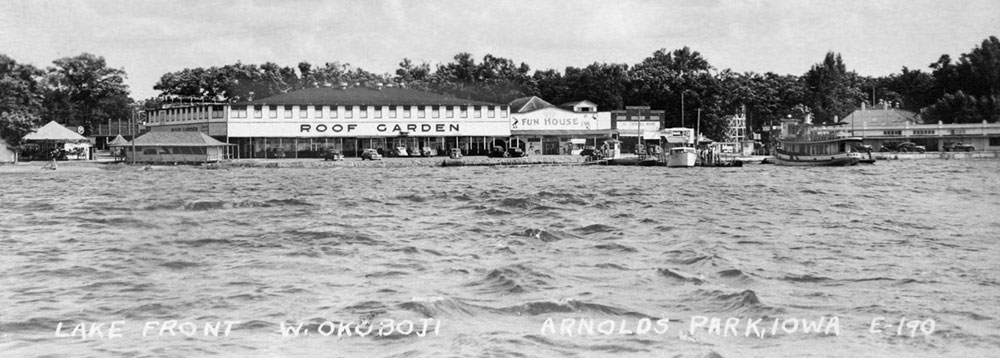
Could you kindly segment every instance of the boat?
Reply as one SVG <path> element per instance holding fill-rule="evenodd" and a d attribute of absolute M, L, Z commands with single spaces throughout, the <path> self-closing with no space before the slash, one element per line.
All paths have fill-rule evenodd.
<path fill-rule="evenodd" d="M 660 131 L 660 136 L 664 138 L 667 144 L 666 167 L 694 167 L 697 159 L 697 150 L 692 146 L 694 142 L 694 130 L 689 128 L 679 127 L 681 128 L 668 128 Z"/>
<path fill-rule="evenodd" d="M 773 162 L 778 165 L 793 166 L 849 166 L 858 164 L 862 158 L 862 154 L 854 148 L 862 144 L 862 138 L 849 136 L 842 130 L 835 127 L 841 124 L 825 125 L 812 125 L 808 119 L 802 123 L 782 123 L 782 135 L 777 141 Z"/>

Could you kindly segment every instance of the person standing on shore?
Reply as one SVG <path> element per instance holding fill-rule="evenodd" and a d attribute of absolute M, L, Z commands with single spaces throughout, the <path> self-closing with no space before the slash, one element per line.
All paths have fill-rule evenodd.
<path fill-rule="evenodd" d="M 53 148 L 53 149 L 50 153 L 50 163 L 49 163 L 42 167 L 42 169 L 47 169 L 56 170 L 57 166 L 56 159 L 59 154 L 59 149 L 57 148 Z"/>

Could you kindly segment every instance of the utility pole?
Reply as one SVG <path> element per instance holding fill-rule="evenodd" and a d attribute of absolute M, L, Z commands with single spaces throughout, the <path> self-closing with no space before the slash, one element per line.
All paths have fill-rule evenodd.
<path fill-rule="evenodd" d="M 136 111 L 133 107 L 131 118 L 132 125 L 130 126 L 132 137 L 131 143 L 132 151 L 132 155 L 131 164 L 135 166 L 136 156 L 136 131 L 137 133 L 136 126 Z"/>

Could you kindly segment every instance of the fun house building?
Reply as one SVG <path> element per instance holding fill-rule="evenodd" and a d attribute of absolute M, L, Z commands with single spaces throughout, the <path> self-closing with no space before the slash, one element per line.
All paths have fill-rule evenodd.
<path fill-rule="evenodd" d="M 349 157 L 358 156 L 365 148 L 373 148 L 390 155 L 397 148 L 405 148 L 408 154 L 422 148 L 430 148 L 432 155 L 445 155 L 450 148 L 460 148 L 464 155 L 485 155 L 494 146 L 507 147 L 510 136 L 509 106 L 457 98 L 413 89 L 390 86 L 352 87 L 342 84 L 301 90 L 252 101 L 228 104 L 210 103 L 175 105 L 150 112 L 147 121 L 151 131 L 200 131 L 223 142 L 235 144 L 231 158 L 302 158 L 319 157 L 326 151 L 338 151 Z"/>
<path fill-rule="evenodd" d="M 511 113 L 510 127 L 512 143 L 526 149 L 529 155 L 562 155 L 577 154 L 586 145 L 598 146 L 602 139 L 611 139 L 614 135 L 610 122 L 609 112 L 598 113 L 596 104 L 586 101 L 568 103 L 557 107 L 535 96 L 516 99 L 510 103 Z"/>

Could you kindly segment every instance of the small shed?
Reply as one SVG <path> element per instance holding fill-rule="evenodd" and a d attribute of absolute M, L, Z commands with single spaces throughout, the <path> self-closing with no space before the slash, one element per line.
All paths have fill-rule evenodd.
<path fill-rule="evenodd" d="M 135 149 L 134 153 L 136 162 L 151 163 L 198 163 L 217 162 L 225 159 L 228 147 L 235 145 L 221 142 L 201 132 L 150 132 L 135 138 Z M 132 161 L 133 152 L 131 141 L 123 144 L 111 144 L 111 146 L 124 149 L 125 161 Z"/>
<path fill-rule="evenodd" d="M 6 141 L 0 138 L 0 164 L 4 164 L 13 163 L 17 161 L 17 155 L 16 151 L 8 145 Z"/>

